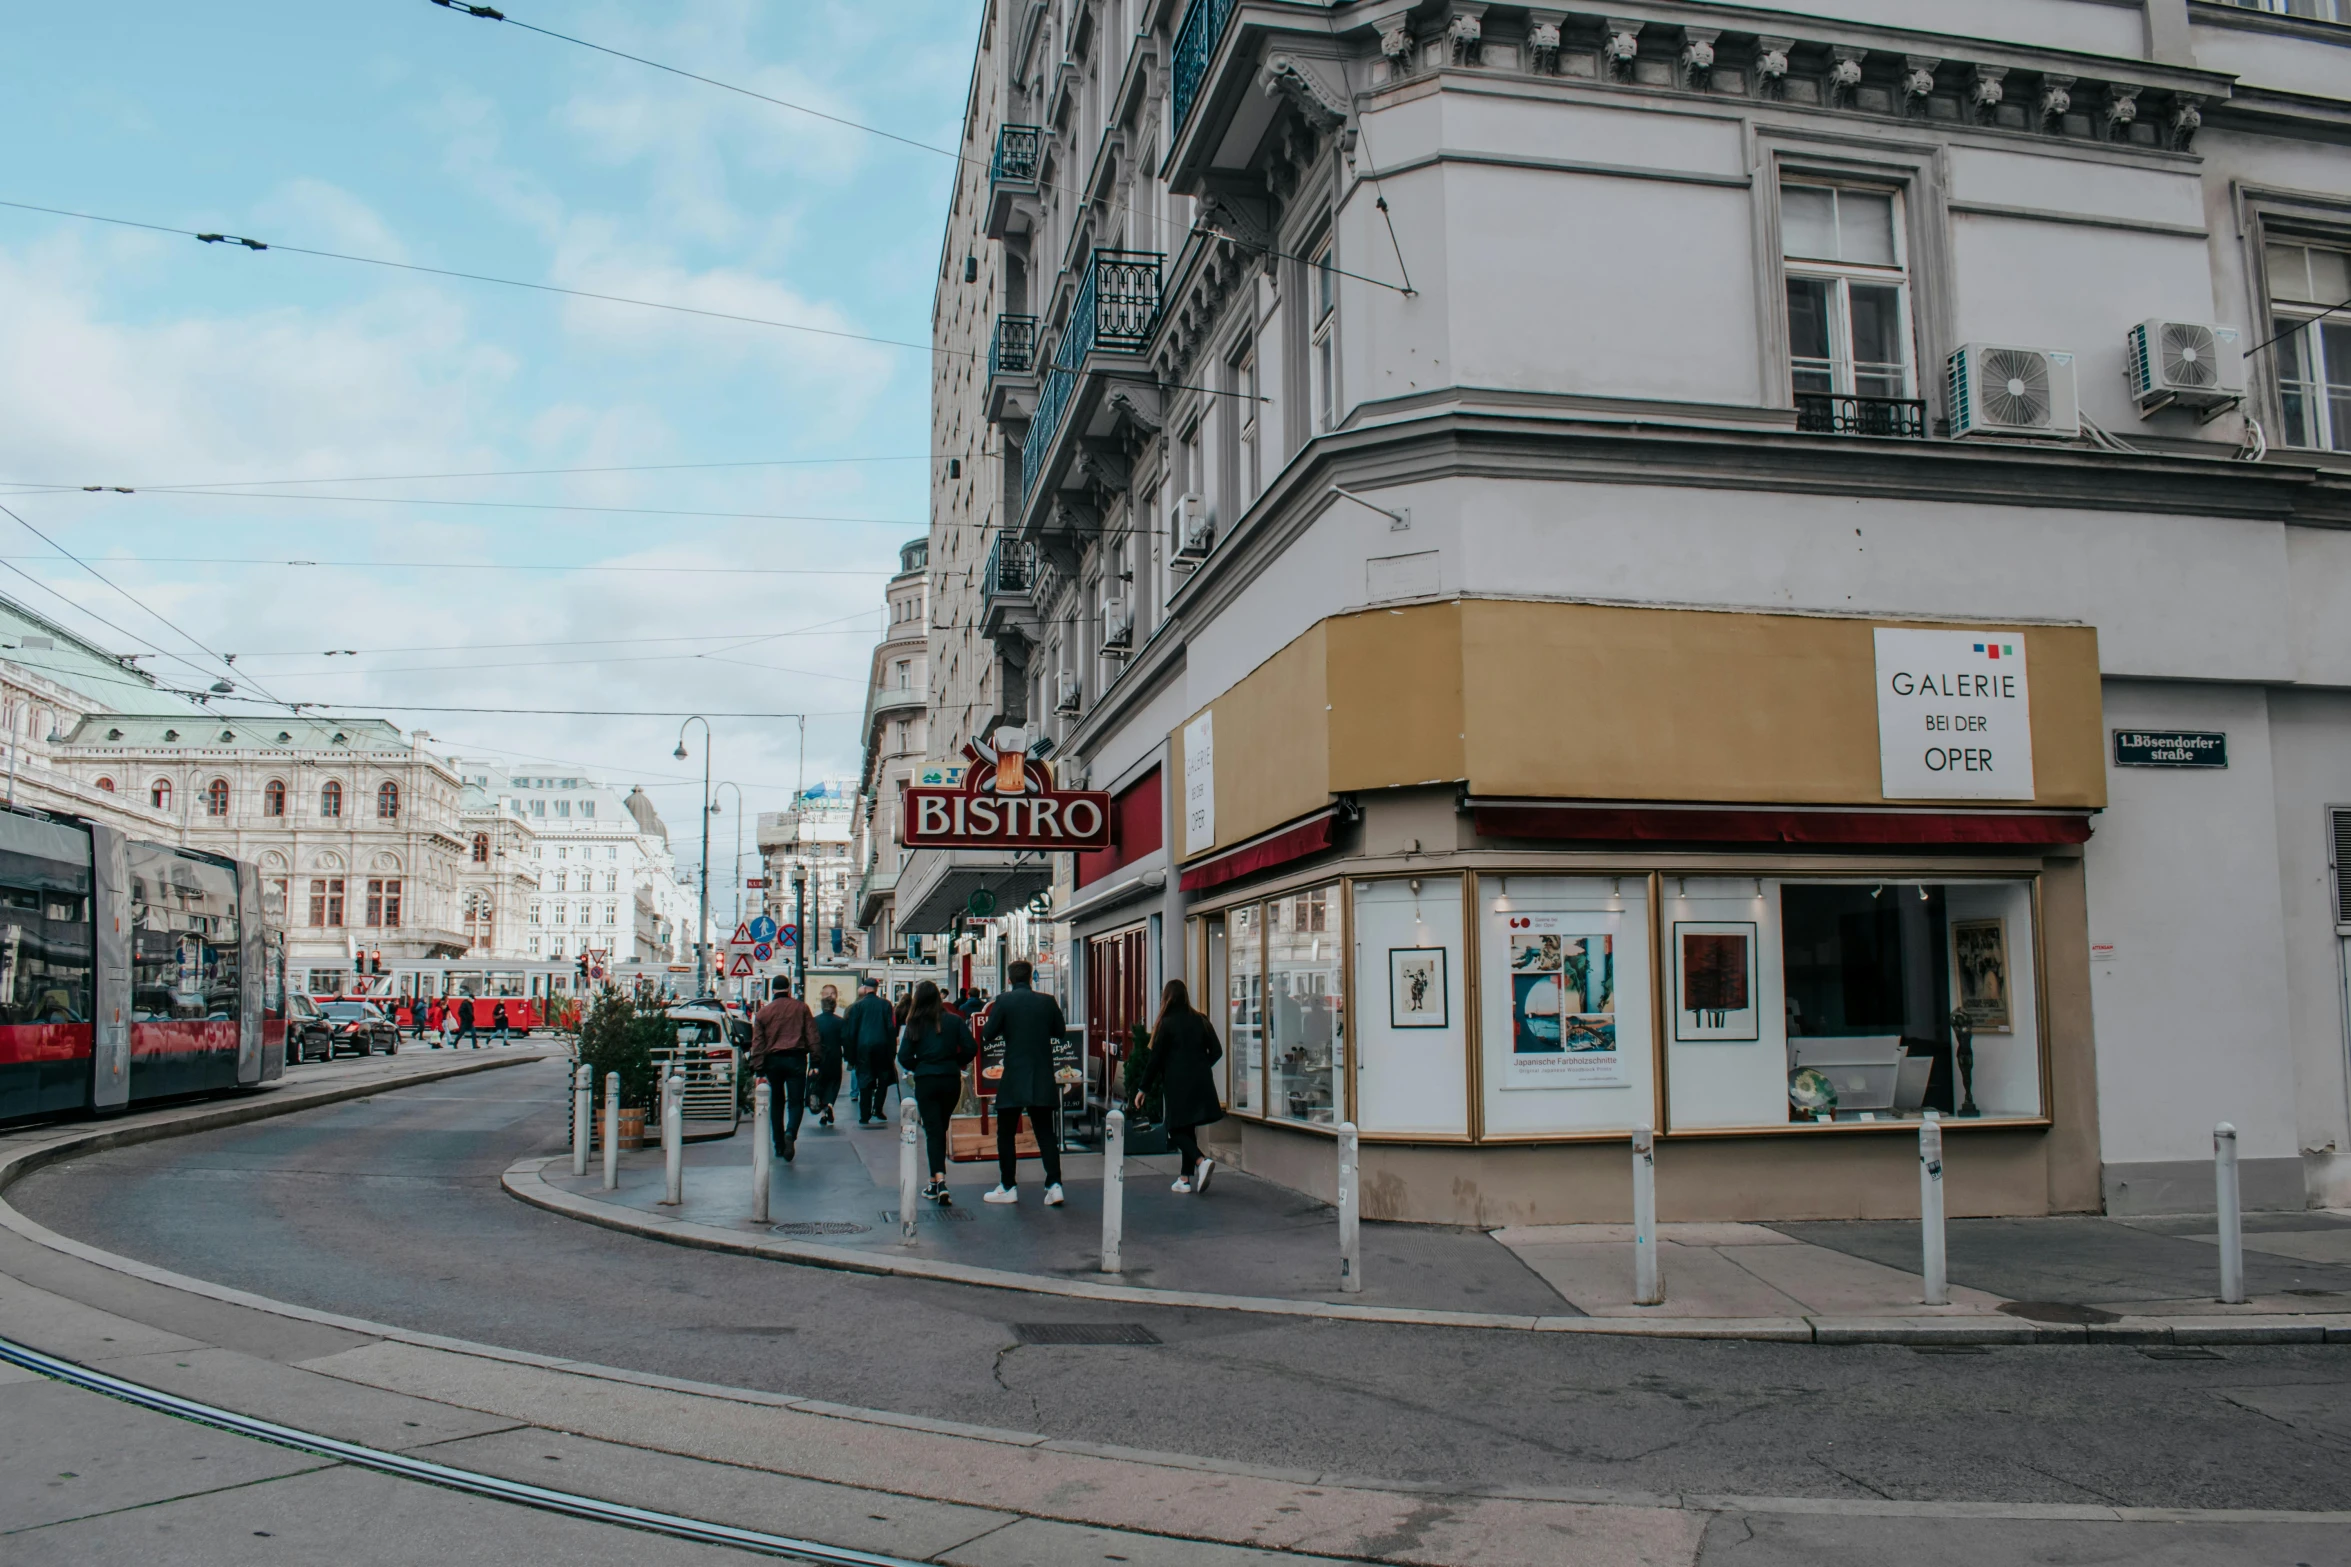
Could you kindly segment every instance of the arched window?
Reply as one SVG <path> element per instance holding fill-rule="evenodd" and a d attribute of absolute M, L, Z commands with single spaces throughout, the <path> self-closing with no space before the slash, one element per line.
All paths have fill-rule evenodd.
<path fill-rule="evenodd" d="M 476 833 L 472 841 L 472 858 L 474 863 L 487 864 L 490 857 L 490 842 L 488 834 Z"/>
<path fill-rule="evenodd" d="M 320 815 L 324 818 L 340 818 L 343 813 L 343 791 L 339 782 L 330 780 L 322 786 L 320 797 Z"/>
<path fill-rule="evenodd" d="M 99 790 L 111 793 L 116 792 L 116 785 L 110 777 L 102 776 L 95 780 L 95 785 Z"/>
<path fill-rule="evenodd" d="M 286 787 L 283 781 L 273 779 L 265 786 L 264 805 L 264 815 L 271 817 L 283 817 L 286 813 Z"/>
<path fill-rule="evenodd" d="M 206 816 L 213 818 L 225 818 L 229 815 L 230 801 L 230 786 L 226 778 L 215 778 L 207 787 L 205 794 Z"/>
<path fill-rule="evenodd" d="M 399 787 L 396 782 L 386 781 L 380 785 L 377 796 L 377 812 L 379 819 L 392 820 L 399 816 Z"/>
<path fill-rule="evenodd" d="M 169 779 L 156 779 L 151 786 L 151 805 L 158 810 L 169 811 L 171 804 L 172 787 Z"/>

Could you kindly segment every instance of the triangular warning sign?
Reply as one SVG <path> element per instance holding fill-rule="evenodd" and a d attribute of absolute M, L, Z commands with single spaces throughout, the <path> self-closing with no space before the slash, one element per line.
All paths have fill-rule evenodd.
<path fill-rule="evenodd" d="M 748 923 L 739 923 L 731 944 L 738 945 L 750 945 L 753 939 L 751 935 Z"/>
<path fill-rule="evenodd" d="M 754 972 L 752 962 L 748 955 L 738 953 L 729 972 L 731 977 L 751 977 Z"/>

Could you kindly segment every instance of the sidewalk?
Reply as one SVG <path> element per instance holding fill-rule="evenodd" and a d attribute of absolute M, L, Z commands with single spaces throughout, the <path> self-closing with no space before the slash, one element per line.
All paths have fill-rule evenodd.
<path fill-rule="evenodd" d="M 951 1165 L 952 1210 L 923 1207 L 915 1245 L 902 1244 L 897 1223 L 897 1126 L 819 1128 L 810 1120 L 793 1164 L 775 1161 L 769 1226 L 749 1221 L 751 1132 L 686 1149 L 685 1204 L 667 1209 L 658 1147 L 622 1154 L 619 1190 L 602 1190 L 600 1154 L 577 1179 L 565 1159 L 524 1161 L 508 1171 L 505 1185 L 519 1198 L 587 1221 L 696 1246 L 1082 1298 L 1517 1329 L 1855 1341 L 2080 1339 L 2351 1342 L 2351 1215 L 2327 1212 L 2246 1216 L 2247 1303 L 2220 1306 L 2212 1218 L 1961 1220 L 1949 1225 L 1950 1305 L 1923 1306 L 1915 1223 L 1665 1224 L 1658 1243 L 1668 1299 L 1659 1307 L 1633 1305 L 1630 1226 L 1522 1226 L 1489 1231 L 1372 1222 L 1362 1226 L 1362 1293 L 1339 1294 L 1336 1212 L 1312 1198 L 1224 1169 L 1203 1196 L 1173 1194 L 1174 1156 L 1127 1160 L 1121 1274 L 1100 1273 L 1101 1157 L 1065 1157 L 1066 1207 L 1046 1209 L 1039 1166 L 1024 1161 L 1018 1206 L 981 1203 L 996 1177 L 993 1163 Z"/>

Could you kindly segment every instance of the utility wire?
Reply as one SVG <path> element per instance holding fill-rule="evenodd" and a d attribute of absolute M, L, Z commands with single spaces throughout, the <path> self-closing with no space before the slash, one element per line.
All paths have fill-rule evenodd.
<path fill-rule="evenodd" d="M 470 500 L 426 497 L 401 497 L 283 493 L 213 489 L 147 489 L 128 492 L 190 498 L 235 498 L 295 502 L 553 511 L 635 516 L 654 516 L 728 520 L 749 520 L 919 528 L 927 525 L 920 521 L 874 517 L 681 509 L 675 508 L 607 506 L 581 504 Z"/>
<path fill-rule="evenodd" d="M 805 713 L 777 712 L 729 712 L 697 713 L 682 711 L 449 706 L 436 704 L 382 704 L 370 702 L 364 705 L 374 711 L 611 718 L 670 718 L 701 717 L 726 720 L 789 720 L 860 716 L 863 709 Z M 297 710 L 349 708 L 352 702 L 308 702 L 284 704 Z M 355 718 L 369 715 L 329 712 L 321 716 Z"/>
<path fill-rule="evenodd" d="M 0 484 L 18 485 L 37 490 L 133 489 L 183 491 L 249 487 L 258 488 L 318 484 L 417 482 L 485 478 L 597 475 L 813 465 L 852 465 L 931 461 L 963 453 L 861 457 L 825 457 L 518 470 L 497 470 L 420 474 L 182 482 L 133 486 L 90 485 L 38 481 L 0 480 Z"/>
<path fill-rule="evenodd" d="M 625 566 L 546 563 L 415 562 L 411 561 L 282 559 L 253 557 L 170 557 L 142 555 L 135 564 L 202 564 L 272 566 L 296 568 L 346 568 L 385 571 L 467 571 L 586 572 L 644 574 L 831 576 L 867 578 L 898 574 L 886 568 L 856 569 L 782 568 L 744 566 L 702 567 Z M 67 557 L 52 555 L 0 555 L 0 562 L 60 560 Z"/>
<path fill-rule="evenodd" d="M 2246 357 L 2259 353 L 2327 317 L 2351 308 L 2351 298 L 2341 302 L 2302 320 L 2286 330 L 2277 333 L 2246 351 Z"/>

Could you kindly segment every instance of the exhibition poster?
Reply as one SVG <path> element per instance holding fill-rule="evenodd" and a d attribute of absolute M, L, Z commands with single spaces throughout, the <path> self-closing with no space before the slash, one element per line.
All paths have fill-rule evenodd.
<path fill-rule="evenodd" d="M 1502 1087 L 1507 1090 L 1618 1087 L 1627 1084 L 1615 1017 L 1615 937 L 1618 915 L 1585 913 L 1513 913 L 1504 917 L 1511 1016 L 1510 1053 Z"/>

